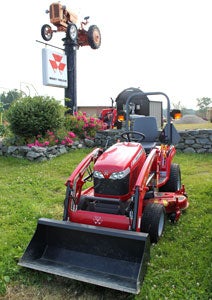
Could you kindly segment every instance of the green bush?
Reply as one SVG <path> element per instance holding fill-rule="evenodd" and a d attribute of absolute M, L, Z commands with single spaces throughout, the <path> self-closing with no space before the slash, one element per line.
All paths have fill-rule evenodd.
<path fill-rule="evenodd" d="M 7 120 L 9 121 L 11 130 L 15 136 L 19 136 L 26 139 L 34 137 L 40 135 L 44 136 L 48 130 L 52 131 L 60 128 L 64 121 L 64 108 L 58 101 L 53 98 L 47 97 L 37 96 L 32 98 L 28 97 L 19 99 L 12 104 L 9 109 L 7 113 Z"/>
<path fill-rule="evenodd" d="M 5 132 L 5 127 L 2 123 L 2 125 L 0 125 L 0 137 L 3 136 L 4 136 Z"/>

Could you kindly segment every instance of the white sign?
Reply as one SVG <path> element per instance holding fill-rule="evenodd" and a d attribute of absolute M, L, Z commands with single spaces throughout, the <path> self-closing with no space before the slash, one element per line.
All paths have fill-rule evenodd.
<path fill-rule="evenodd" d="M 43 84 L 47 86 L 51 86 L 60 87 L 66 88 L 68 86 L 67 73 L 67 58 L 65 54 L 62 54 L 45 48 L 43 49 L 42 50 L 42 60 L 43 80 Z"/>

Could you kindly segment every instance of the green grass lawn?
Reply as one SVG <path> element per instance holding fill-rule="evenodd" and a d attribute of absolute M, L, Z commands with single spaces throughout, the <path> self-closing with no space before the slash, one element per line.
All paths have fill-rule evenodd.
<path fill-rule="evenodd" d="M 187 211 L 183 213 L 178 223 L 173 225 L 167 223 L 163 237 L 158 244 L 151 246 L 151 259 L 140 295 L 134 296 L 107 289 L 30 270 L 17 266 L 18 260 L 22 255 L 36 228 L 37 220 L 41 217 L 53 218 L 61 220 L 63 211 L 63 203 L 65 192 L 64 182 L 76 166 L 89 150 L 85 149 L 67 154 L 46 162 L 36 164 L 25 160 L 21 160 L 8 157 L 0 157 L 0 285 L 0 299 L 100 299 L 197 299 L 212 299 L 212 288 L 211 284 L 212 272 L 212 154 L 177 154 L 174 161 L 180 164 L 183 182 L 189 197 L 190 205 Z"/>
<path fill-rule="evenodd" d="M 174 126 L 175 126 L 177 130 L 192 130 L 201 129 L 199 130 L 204 129 L 211 129 L 212 131 L 212 123 L 210 122 L 205 122 L 207 123 L 189 124 L 174 124 Z"/>

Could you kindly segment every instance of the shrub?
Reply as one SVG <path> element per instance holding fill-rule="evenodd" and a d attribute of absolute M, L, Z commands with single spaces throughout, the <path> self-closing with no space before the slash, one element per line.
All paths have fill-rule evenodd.
<path fill-rule="evenodd" d="M 11 135 L 10 134 L 9 124 L 5 121 L 3 121 L 3 124 L 0 124 L 0 137 L 3 137 Z"/>
<path fill-rule="evenodd" d="M 5 132 L 5 127 L 2 123 L 2 125 L 0 125 L 0 137 L 5 135 L 6 130 Z"/>
<path fill-rule="evenodd" d="M 26 139 L 34 137 L 39 135 L 44 136 L 48 130 L 51 131 L 56 130 L 62 126 L 64 119 L 64 108 L 58 101 L 53 98 L 47 97 L 37 96 L 32 98 L 28 97 L 19 99 L 12 104 L 9 109 L 7 113 L 7 118 L 10 124 L 11 131 L 16 135 L 22 137 Z"/>

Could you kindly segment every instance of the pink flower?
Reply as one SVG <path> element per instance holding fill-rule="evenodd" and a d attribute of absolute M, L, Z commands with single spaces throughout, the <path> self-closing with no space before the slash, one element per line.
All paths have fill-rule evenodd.
<path fill-rule="evenodd" d="M 32 144 L 28 144 L 26 145 L 30 148 L 34 146 L 34 143 L 30 143 Z"/>
<path fill-rule="evenodd" d="M 71 138 L 75 138 L 76 137 L 75 133 L 71 132 L 68 132 L 69 137 Z"/>
<path fill-rule="evenodd" d="M 73 141 L 68 137 L 66 137 L 66 143 L 70 145 L 74 144 L 73 143 Z"/>

